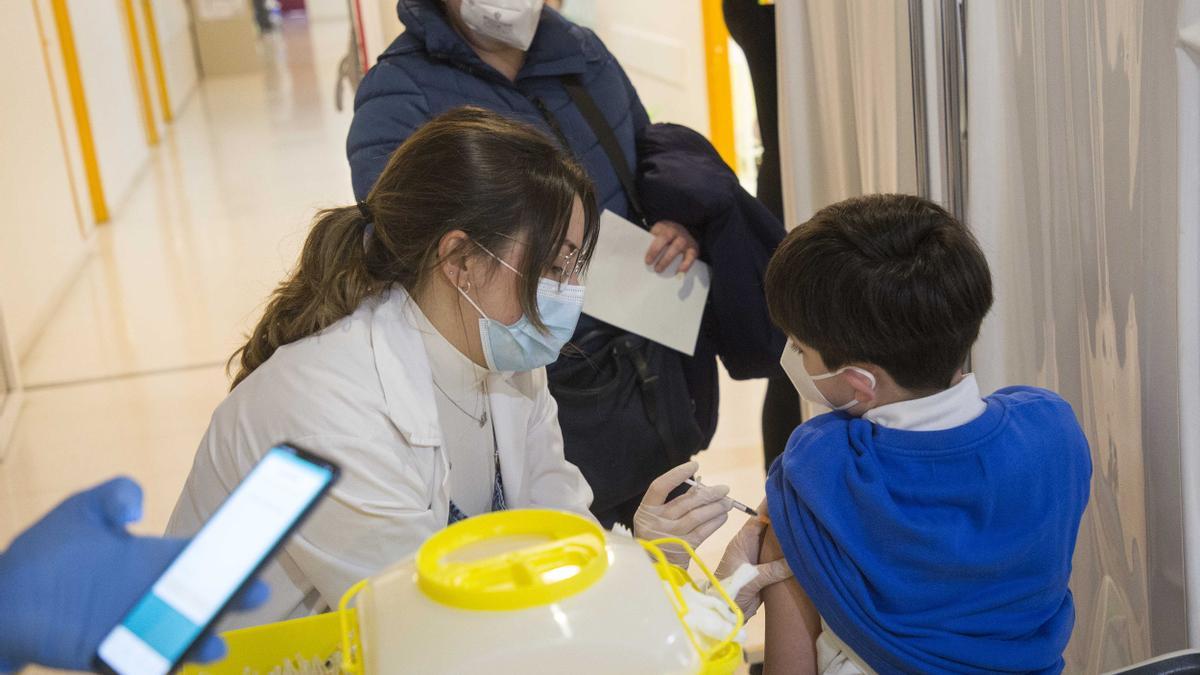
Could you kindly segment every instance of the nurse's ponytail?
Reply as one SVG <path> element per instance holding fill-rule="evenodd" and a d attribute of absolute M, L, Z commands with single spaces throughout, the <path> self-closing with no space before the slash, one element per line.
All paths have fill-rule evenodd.
<path fill-rule="evenodd" d="M 447 233 L 459 230 L 487 251 L 504 252 L 517 240 L 523 243 L 520 302 L 525 315 L 539 330 L 543 327 L 536 300 L 538 281 L 558 263 L 576 200 L 584 207 L 584 233 L 577 259 L 586 265 L 598 234 L 598 215 L 592 183 L 583 169 L 551 139 L 536 129 L 482 109 L 466 107 L 449 111 L 424 124 L 395 151 L 363 204 L 321 211 L 304 245 L 298 264 L 269 300 L 264 315 L 246 342 L 231 358 L 229 365 L 240 365 L 232 385 L 240 383 L 280 347 L 320 331 L 356 310 L 363 300 L 397 283 L 412 294 L 440 264 L 439 243 Z"/>
<path fill-rule="evenodd" d="M 239 362 L 239 369 L 233 381 L 234 387 L 273 354 L 277 348 L 319 331 L 351 313 L 367 297 L 379 291 L 383 285 L 369 275 L 364 262 L 364 234 L 369 223 L 363 211 L 356 207 L 340 207 L 320 211 L 304 244 L 298 264 L 285 280 L 276 288 L 267 305 L 263 316 L 244 345 L 232 355 L 229 363 Z"/>

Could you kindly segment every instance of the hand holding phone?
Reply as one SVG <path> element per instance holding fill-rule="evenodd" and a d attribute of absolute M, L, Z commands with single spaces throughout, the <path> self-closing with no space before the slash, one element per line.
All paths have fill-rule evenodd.
<path fill-rule="evenodd" d="M 73 670 L 88 670 L 102 638 L 187 544 L 185 540 L 130 536 L 125 527 L 141 519 L 143 494 L 137 483 L 127 478 L 117 478 L 66 499 L 12 542 L 8 550 L 0 554 L 0 672 L 16 671 L 28 663 Z M 203 643 L 198 657 L 219 658 L 225 649 L 219 639 L 211 638 Z M 258 584 L 244 597 L 252 606 L 266 599 L 266 585 Z"/>
<path fill-rule="evenodd" d="M 98 671 L 123 675 L 166 675 L 188 655 L 259 570 L 269 560 L 339 476 L 337 466 L 310 453 L 286 444 L 271 449 L 150 587 L 99 644 L 94 664 Z"/>

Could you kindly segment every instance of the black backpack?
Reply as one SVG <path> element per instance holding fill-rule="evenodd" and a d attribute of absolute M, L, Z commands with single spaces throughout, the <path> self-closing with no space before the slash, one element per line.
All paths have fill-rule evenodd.
<path fill-rule="evenodd" d="M 614 327 L 604 326 L 574 340 L 575 349 L 569 347 L 548 370 L 550 390 L 558 404 L 566 458 L 580 469 L 595 493 L 592 511 L 607 527 L 617 520 L 628 525 L 633 512 L 650 482 L 667 470 L 692 458 L 708 441 L 696 420 L 696 407 L 689 390 L 686 355 L 642 337 Z M 627 196 L 633 220 L 649 230 L 635 183 L 613 131 L 576 75 L 562 78 L 565 88 L 601 144 Z"/>

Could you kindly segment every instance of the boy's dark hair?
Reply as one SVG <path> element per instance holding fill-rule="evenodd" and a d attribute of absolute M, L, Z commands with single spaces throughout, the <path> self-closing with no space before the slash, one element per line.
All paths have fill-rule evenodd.
<path fill-rule="evenodd" d="M 973 235 L 947 211 L 926 199 L 910 195 L 880 194 L 849 199 L 821 209 L 809 221 L 788 234 L 772 258 L 766 272 L 765 289 L 771 318 L 784 332 L 818 351 L 831 370 L 855 362 L 869 362 L 885 369 L 901 387 L 915 391 L 944 390 L 965 361 L 993 300 L 989 266 Z"/>

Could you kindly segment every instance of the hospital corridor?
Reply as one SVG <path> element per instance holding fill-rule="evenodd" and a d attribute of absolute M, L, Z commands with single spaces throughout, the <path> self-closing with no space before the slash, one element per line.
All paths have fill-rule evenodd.
<path fill-rule="evenodd" d="M 1200 0 L 11 0 L 0 9 L 5 96 L 0 116 L 0 673 L 544 673 L 1200 673 L 1200 35 Z"/>

